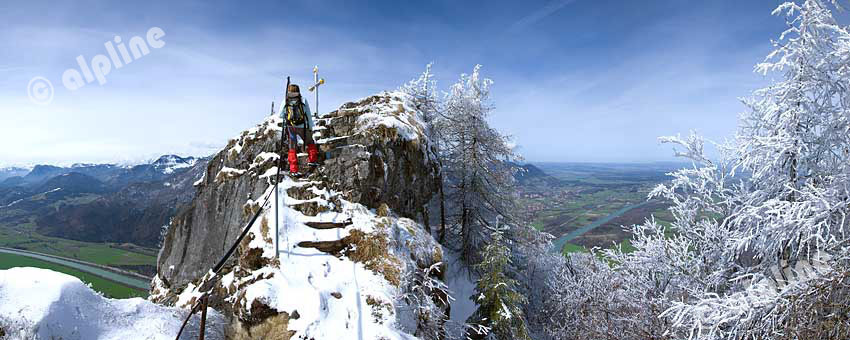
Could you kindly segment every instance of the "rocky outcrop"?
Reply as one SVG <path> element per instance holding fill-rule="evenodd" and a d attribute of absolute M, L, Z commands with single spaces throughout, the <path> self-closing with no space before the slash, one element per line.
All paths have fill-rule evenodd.
<path fill-rule="evenodd" d="M 267 120 L 259 126 L 244 132 L 239 138 L 230 140 L 224 151 L 220 152 L 208 163 L 204 177 L 196 183 L 197 193 L 191 204 L 187 206 L 173 218 L 159 254 L 157 266 L 159 277 L 169 286 L 183 286 L 205 274 L 227 250 L 236 239 L 242 226 L 250 217 L 242 212 L 247 199 L 259 197 L 268 187 L 268 182 L 258 177 L 274 165 L 275 158 L 264 159 L 260 156 L 275 151 L 280 130 L 272 120 Z M 240 174 L 230 169 L 251 168 Z"/>
<path fill-rule="evenodd" d="M 264 198 L 272 194 L 278 156 L 276 152 L 280 133 L 279 118 L 271 117 L 233 140 L 209 162 L 205 178 L 197 183 L 198 192 L 193 202 L 173 219 L 158 259 L 158 274 L 153 283 L 151 300 L 169 305 L 190 306 L 203 294 L 211 292 L 210 305 L 235 319 L 233 338 L 260 337 L 269 330 L 287 329 L 301 338 L 343 338 L 357 327 L 376 337 L 397 338 L 397 334 L 413 334 L 437 331 L 448 310 L 445 294 L 424 283 L 442 279 L 442 249 L 415 219 L 437 188 L 437 167 L 417 115 L 405 105 L 404 94 L 383 93 L 347 104 L 317 120 L 316 138 L 326 160 L 311 175 L 299 179 L 283 176 L 278 193 L 280 205 L 263 205 Z M 208 271 L 230 247 L 252 215 L 260 208 L 266 208 L 219 277 Z M 280 235 L 276 239 L 273 228 L 276 217 L 280 222 Z M 274 257 L 276 241 L 281 253 L 279 258 Z"/>
<path fill-rule="evenodd" d="M 427 203 L 439 184 L 437 174 L 439 170 L 433 158 L 434 154 L 422 137 L 421 127 L 414 116 L 406 112 L 402 99 L 396 96 L 385 95 L 369 97 L 359 101 L 345 104 L 335 111 L 329 113 L 318 125 L 325 127 L 328 137 L 322 147 L 331 157 L 325 164 L 324 174 L 333 180 L 328 182 L 332 188 L 345 193 L 349 200 L 374 208 L 383 202 L 402 216 L 412 217 Z"/>

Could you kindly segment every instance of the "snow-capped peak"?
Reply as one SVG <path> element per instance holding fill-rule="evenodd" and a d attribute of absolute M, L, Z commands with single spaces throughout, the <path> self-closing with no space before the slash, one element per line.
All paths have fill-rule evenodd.
<path fill-rule="evenodd" d="M 178 169 L 191 167 L 195 165 L 197 161 L 197 158 L 191 157 L 182 157 L 175 155 L 164 155 L 158 159 L 154 162 L 152 164 L 157 170 L 165 174 L 170 174 Z"/>

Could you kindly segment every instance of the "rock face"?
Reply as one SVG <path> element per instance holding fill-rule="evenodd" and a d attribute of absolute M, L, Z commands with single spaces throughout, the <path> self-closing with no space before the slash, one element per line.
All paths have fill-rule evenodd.
<path fill-rule="evenodd" d="M 267 180 L 258 179 L 259 175 L 274 166 L 274 160 L 268 159 L 257 166 L 251 167 L 254 161 L 266 152 L 273 152 L 276 148 L 279 128 L 272 126 L 273 121 L 268 120 L 259 126 L 245 132 L 238 138 L 230 141 L 225 151 L 220 152 L 208 163 L 205 176 L 196 184 L 197 193 L 191 204 L 186 207 L 174 217 L 164 240 L 158 259 L 158 274 L 163 281 L 170 285 L 183 286 L 206 273 L 227 250 L 238 236 L 242 227 L 249 217 L 245 215 L 242 208 L 248 198 L 257 198 L 268 186 Z M 234 172 L 227 176 L 229 169 L 250 168 L 250 172 L 242 173 Z"/>
<path fill-rule="evenodd" d="M 420 136 L 422 131 L 414 117 L 406 112 L 401 98 L 386 95 L 369 97 L 357 102 L 344 104 L 337 110 L 330 113 L 318 124 L 326 129 L 328 138 L 322 147 L 331 157 L 325 164 L 325 175 L 332 179 L 331 187 L 347 194 L 348 199 L 374 208 L 384 202 L 394 211 L 403 216 L 412 217 L 427 203 L 439 184 L 437 174 L 438 170 L 433 152 Z"/>
<path fill-rule="evenodd" d="M 159 255 L 157 275 L 153 283 L 151 299 L 159 303 L 189 307 L 203 294 L 210 293 L 210 305 L 232 317 L 234 323 L 233 338 L 258 338 L 269 332 L 302 338 L 348 338 L 359 324 L 359 333 L 392 339 L 438 330 L 448 314 L 445 293 L 424 283 L 443 278 L 442 249 L 415 220 L 437 189 L 439 171 L 417 115 L 406 106 L 403 93 L 384 93 L 342 106 L 317 121 L 315 134 L 326 161 L 307 177 L 299 179 L 283 176 L 279 189 L 280 205 L 272 203 L 262 206 L 265 197 L 272 194 L 281 120 L 273 116 L 234 139 L 208 163 L 206 176 L 196 184 L 198 191 L 192 203 L 173 219 Z M 224 255 L 253 214 L 260 208 L 266 208 L 221 274 L 214 277 L 207 272 Z M 282 222 L 277 241 L 273 231 L 275 217 Z M 281 249 L 280 257 L 275 259 L 275 241 Z M 306 169 L 303 153 L 298 162 Z M 417 301 L 417 308 L 411 308 L 410 301 Z"/>

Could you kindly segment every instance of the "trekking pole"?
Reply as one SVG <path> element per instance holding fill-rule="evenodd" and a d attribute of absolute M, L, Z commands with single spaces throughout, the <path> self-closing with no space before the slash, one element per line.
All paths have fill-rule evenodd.
<path fill-rule="evenodd" d="M 275 215 L 275 241 L 274 239 L 275 247 L 275 258 L 278 258 L 279 254 L 279 214 L 278 210 L 280 205 L 279 200 L 279 188 L 277 183 L 280 179 L 276 177 L 275 192 L 275 209 L 274 207 Z M 279 158 L 282 158 L 282 154 L 279 153 L 278 166 L 279 170 L 281 163 Z M 279 151 L 282 150 L 282 140 L 283 136 L 281 136 L 281 139 Z"/>
<path fill-rule="evenodd" d="M 201 307 L 202 309 L 201 313 L 200 328 L 199 340 L 204 340 L 205 336 L 205 331 L 206 321 L 208 302 L 208 295 L 205 295 L 202 299 L 202 303 Z"/>
<path fill-rule="evenodd" d="M 275 215 L 275 258 L 279 258 L 279 209 L 280 205 L 279 198 L 279 184 L 280 180 L 283 154 L 283 139 L 285 134 L 288 141 L 288 132 L 286 126 L 286 116 L 288 105 L 288 90 L 290 83 L 290 77 L 287 75 L 287 82 L 284 95 L 284 100 L 282 120 L 282 133 L 278 150 L 277 174 L 275 180 Z"/>

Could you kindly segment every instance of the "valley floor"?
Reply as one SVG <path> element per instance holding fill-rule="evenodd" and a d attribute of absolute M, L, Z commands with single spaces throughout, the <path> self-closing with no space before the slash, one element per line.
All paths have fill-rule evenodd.
<path fill-rule="evenodd" d="M 123 274 L 116 270 L 103 266 L 88 264 L 70 259 L 0 247 L 0 269 L 7 269 L 19 267 L 33 267 L 47 269 L 71 275 L 76 277 L 88 284 L 97 291 L 106 296 L 114 298 L 147 297 L 150 284 L 144 277 Z"/>
<path fill-rule="evenodd" d="M 642 223 L 653 216 L 663 223 L 671 219 L 667 202 L 656 200 L 647 201 L 647 195 L 654 186 L 669 179 L 666 173 L 685 166 L 681 164 L 658 163 L 636 164 L 549 163 L 535 164 L 542 172 L 536 177 L 522 181 L 519 185 L 521 213 L 536 229 L 550 233 L 558 239 L 556 251 L 568 252 L 583 251 L 595 247 L 610 247 L 621 245 L 628 249 L 630 234 L 622 227 Z"/>
<path fill-rule="evenodd" d="M 17 225 L 13 226 L 0 224 L 0 247 L 10 248 L 72 259 L 120 269 L 138 273 L 147 276 L 152 276 L 156 270 L 156 256 L 157 250 L 129 244 L 101 243 L 85 242 L 41 235 L 32 230 L 32 226 L 24 225 Z"/>

